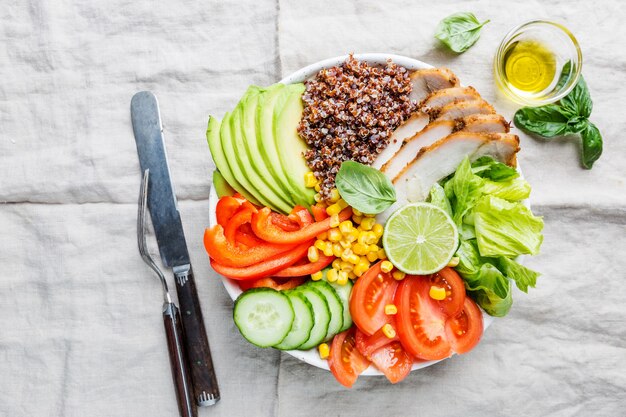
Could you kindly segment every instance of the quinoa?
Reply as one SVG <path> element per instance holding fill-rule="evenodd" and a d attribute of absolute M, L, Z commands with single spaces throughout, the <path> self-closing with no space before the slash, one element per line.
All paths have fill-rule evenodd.
<path fill-rule="evenodd" d="M 407 69 L 394 63 L 389 59 L 384 67 L 374 67 L 355 59 L 351 54 L 342 65 L 321 70 L 315 78 L 306 82 L 306 90 L 303 96 L 304 108 L 298 131 L 310 148 L 304 155 L 309 167 L 320 182 L 320 194 L 323 200 L 329 200 L 330 190 L 334 187 L 335 177 L 342 162 L 346 160 L 351 160 L 368 165 L 372 164 L 378 154 L 388 145 L 391 134 L 415 109 L 417 105 L 408 98 L 412 87 Z"/>

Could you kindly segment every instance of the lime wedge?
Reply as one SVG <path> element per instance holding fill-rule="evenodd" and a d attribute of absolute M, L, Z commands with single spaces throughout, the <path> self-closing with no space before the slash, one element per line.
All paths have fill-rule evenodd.
<path fill-rule="evenodd" d="M 386 254 L 390 262 L 398 269 L 408 274 L 415 275 L 426 275 L 434 273 L 444 268 L 452 258 L 458 246 L 458 231 L 453 221 L 445 211 L 434 205 L 427 203 L 413 203 L 405 206 L 394 212 L 387 222 L 384 228 L 383 243 Z"/>

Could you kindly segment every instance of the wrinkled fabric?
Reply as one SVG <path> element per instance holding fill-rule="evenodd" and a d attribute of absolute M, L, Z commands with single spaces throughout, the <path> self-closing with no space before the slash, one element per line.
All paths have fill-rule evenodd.
<path fill-rule="evenodd" d="M 620 140 L 626 124 L 622 113 L 626 51 L 618 45 L 626 36 L 626 11 L 621 1 L 533 1 L 502 3 L 479 1 L 414 2 L 405 0 L 356 2 L 316 1 L 129 1 L 9 0 L 0 4 L 0 206 L 0 376 L 0 416 L 177 416 L 161 313 L 161 288 L 137 252 L 135 221 L 140 175 L 129 115 L 130 97 L 139 90 L 153 90 L 159 99 L 170 163 L 222 394 L 219 405 L 198 411 L 200 416 L 399 416 L 621 416 L 626 408 L 626 285 L 622 283 L 626 266 L 626 141 Z M 580 168 L 576 138 L 539 141 L 514 130 L 521 138 L 520 165 L 533 186 L 532 205 L 545 221 L 545 241 L 540 255 L 525 262 L 543 274 L 528 295 L 515 291 L 512 313 L 491 325 L 476 350 L 414 373 L 394 387 L 382 377 L 362 377 L 351 391 L 341 387 L 328 372 L 314 368 L 277 351 L 258 349 L 243 340 L 231 320 L 232 302 L 211 269 L 201 241 L 208 219 L 208 196 L 213 165 L 204 136 L 209 113 L 222 117 L 250 84 L 267 85 L 314 61 L 351 52 L 391 52 L 451 68 L 465 84 L 473 86 L 508 119 L 518 107 L 497 94 L 492 75 L 492 58 L 500 40 L 512 26 L 527 20 L 546 17 L 564 23 L 578 38 L 584 54 L 583 71 L 595 105 L 591 118 L 604 135 L 604 154 L 591 172 Z M 432 37 L 437 22 L 448 14 L 467 10 L 492 21 L 484 27 L 479 42 L 461 56 L 449 53 Z M 152 254 L 158 259 L 154 236 L 147 237 Z"/>

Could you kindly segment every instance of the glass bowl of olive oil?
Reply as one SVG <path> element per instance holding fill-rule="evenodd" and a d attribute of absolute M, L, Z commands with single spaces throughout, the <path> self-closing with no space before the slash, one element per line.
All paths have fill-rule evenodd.
<path fill-rule="evenodd" d="M 571 32 L 561 24 L 548 21 L 537 20 L 525 23 L 512 29 L 505 37 L 498 48 L 494 61 L 494 72 L 496 83 L 502 92 L 512 100 L 521 104 L 531 106 L 538 106 L 556 102 L 568 94 L 574 87 L 579 79 L 582 67 L 582 55 L 578 42 Z"/>

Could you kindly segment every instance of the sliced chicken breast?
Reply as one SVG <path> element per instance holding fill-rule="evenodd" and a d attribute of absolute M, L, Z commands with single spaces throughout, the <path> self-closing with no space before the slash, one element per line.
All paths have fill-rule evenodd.
<path fill-rule="evenodd" d="M 431 68 L 427 69 L 417 70 L 410 75 L 412 86 L 412 90 L 409 98 L 420 104 L 430 93 L 438 90 L 460 86 L 460 81 L 453 72 L 446 68 Z"/>
<path fill-rule="evenodd" d="M 427 112 L 432 109 L 441 108 L 450 103 L 457 101 L 480 100 L 481 98 L 478 92 L 471 86 L 469 87 L 460 87 L 446 88 L 432 92 L 420 105 L 420 109 L 425 112 Z"/>
<path fill-rule="evenodd" d="M 429 123 L 429 116 L 421 112 L 416 112 L 393 132 L 393 133 L 386 148 L 379 154 L 372 165 L 375 168 L 380 169 L 385 163 L 389 161 L 400 148 L 405 140 L 413 136 L 424 128 Z"/>
<path fill-rule="evenodd" d="M 454 121 L 445 120 L 428 124 L 424 129 L 413 136 L 405 140 L 401 147 L 391 159 L 379 169 L 391 179 L 395 178 L 417 155 L 420 150 L 433 144 L 451 134 L 454 129 L 456 124 Z"/>
<path fill-rule="evenodd" d="M 481 99 L 476 100 L 464 101 L 459 102 L 455 101 L 444 106 L 437 112 L 431 112 L 431 120 L 452 120 L 461 119 L 476 114 L 496 114 L 495 109 L 488 103 Z"/>
<path fill-rule="evenodd" d="M 504 117 L 498 114 L 474 114 L 457 121 L 457 130 L 467 132 L 499 133 L 508 133 L 510 130 L 510 126 Z"/>

